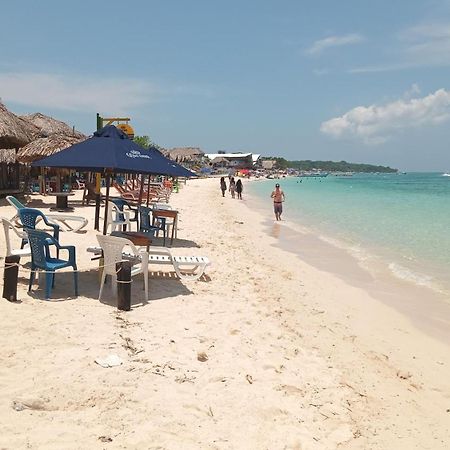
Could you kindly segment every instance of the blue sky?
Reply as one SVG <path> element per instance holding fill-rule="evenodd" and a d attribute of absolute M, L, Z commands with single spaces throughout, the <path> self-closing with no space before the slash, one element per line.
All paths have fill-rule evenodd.
<path fill-rule="evenodd" d="M 332 1 L 213 1 L 85 1 L 24 0 L 20 2 L 2 2 L 2 26 L 0 30 L 0 98 L 13 111 L 20 114 L 39 111 L 65 121 L 86 133 L 94 131 L 96 111 L 105 116 L 126 115 L 131 117 L 136 134 L 146 134 L 163 147 L 198 146 L 207 152 L 226 151 L 249 151 L 295 159 L 343 160 L 390 165 L 405 170 L 450 170 L 450 0 L 394 1 Z"/>

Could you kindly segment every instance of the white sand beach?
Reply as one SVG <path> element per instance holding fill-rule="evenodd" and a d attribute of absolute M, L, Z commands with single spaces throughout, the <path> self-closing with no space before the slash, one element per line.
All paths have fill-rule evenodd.
<path fill-rule="evenodd" d="M 57 275 L 51 301 L 44 301 L 43 285 L 27 294 L 28 270 L 20 269 L 18 303 L 0 299 L 1 326 L 0 333 L 0 448 L 9 449 L 302 449 L 448 449 L 450 445 L 450 344 L 426 331 L 368 291 L 355 286 L 328 270 L 317 268 L 277 244 L 277 237 L 266 232 L 265 217 L 244 194 L 244 201 L 221 197 L 218 179 L 190 180 L 170 201 L 180 212 L 179 235 L 172 248 L 176 255 L 206 255 L 212 262 L 204 279 L 185 283 L 166 272 L 151 273 L 149 302 L 143 302 L 142 275 L 133 279 L 131 312 L 119 312 L 107 284 L 102 301 L 98 301 L 98 264 L 85 249 L 96 242 L 93 220 L 94 207 L 77 207 L 75 213 L 90 218 L 86 233 L 61 233 L 61 243 L 76 245 L 80 280 L 80 296 L 73 299 L 72 270 Z M 112 354 L 118 355 L 124 364 L 105 369 L 94 361 Z M 47 212 L 55 197 L 31 196 L 31 204 Z M 2 200 L 0 216 L 12 217 L 15 211 Z M 0 255 L 6 255 L 3 236 L 0 240 Z M 266 215 L 273 215 L 269 198 Z"/>

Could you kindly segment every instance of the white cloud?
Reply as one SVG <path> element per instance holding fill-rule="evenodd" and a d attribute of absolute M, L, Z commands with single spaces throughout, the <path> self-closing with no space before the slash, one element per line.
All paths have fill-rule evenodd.
<path fill-rule="evenodd" d="M 27 106 L 34 107 L 51 108 L 74 111 L 91 111 L 124 113 L 148 103 L 155 99 L 159 92 L 157 87 L 143 80 L 112 78 L 108 79 L 67 75 L 60 75 L 41 73 L 0 73 L 0 97 L 7 102 L 13 102 Z"/>
<path fill-rule="evenodd" d="M 364 41 L 364 37 L 359 34 L 347 34 L 349 35 L 337 36 L 331 36 L 314 42 L 312 46 L 308 49 L 307 49 L 306 53 L 312 55 L 316 55 L 321 53 L 325 50 L 329 48 L 360 43 L 360 42 Z"/>
<path fill-rule="evenodd" d="M 450 120 L 450 91 L 440 89 L 433 93 L 421 98 L 401 99 L 384 105 L 358 106 L 339 117 L 331 119 L 322 123 L 320 128 L 322 132 L 336 138 L 344 138 L 348 137 L 360 139 L 367 144 L 379 144 L 384 142 L 397 132 L 411 128 L 415 128 L 428 125 L 435 125 Z M 412 89 L 417 91 L 417 87 Z"/>
<path fill-rule="evenodd" d="M 348 73 L 369 73 L 393 71 L 422 67 L 443 67 L 450 66 L 450 23 L 430 23 L 414 26 L 401 31 L 389 45 L 389 58 L 395 57 L 395 62 L 385 61 L 384 63 L 352 68 Z"/>

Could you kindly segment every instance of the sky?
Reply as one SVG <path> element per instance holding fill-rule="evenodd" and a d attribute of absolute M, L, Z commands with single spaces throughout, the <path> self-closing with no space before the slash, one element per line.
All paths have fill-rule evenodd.
<path fill-rule="evenodd" d="M 0 100 L 15 113 L 24 114 L 38 111 L 62 120 L 90 135 L 96 128 L 96 112 L 104 117 L 129 116 L 136 135 L 147 135 L 162 147 L 195 146 L 210 154 L 222 150 L 260 153 L 265 156 L 280 156 L 293 160 L 305 159 L 359 162 L 387 165 L 406 171 L 450 171 L 450 0 L 341 0 L 247 0 L 222 2 L 217 0 L 137 0 L 100 2 L 48 0 L 16 2 L 1 0 L 2 24 L 0 29 Z"/>

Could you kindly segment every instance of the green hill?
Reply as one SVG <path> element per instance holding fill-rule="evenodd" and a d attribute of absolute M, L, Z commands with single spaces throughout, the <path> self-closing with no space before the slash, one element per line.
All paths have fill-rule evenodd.
<path fill-rule="evenodd" d="M 351 163 L 344 161 L 334 162 L 336 161 L 323 161 L 301 160 L 290 161 L 279 157 L 265 157 L 262 159 L 273 160 L 277 161 L 277 168 L 282 169 L 290 168 L 305 171 L 307 171 L 315 169 L 328 172 L 358 172 L 373 173 L 378 172 L 393 173 L 398 172 L 398 170 L 387 166 L 383 166 L 358 163 Z"/>

